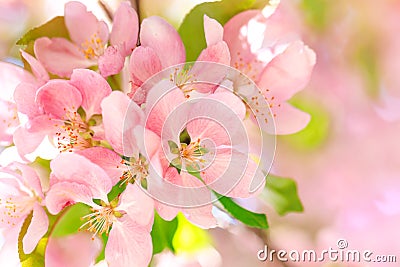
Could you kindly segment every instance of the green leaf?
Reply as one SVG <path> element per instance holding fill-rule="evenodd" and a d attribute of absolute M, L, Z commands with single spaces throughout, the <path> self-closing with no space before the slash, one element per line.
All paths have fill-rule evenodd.
<path fill-rule="evenodd" d="M 61 237 L 69 235 L 75 233 L 77 233 L 78 230 L 84 222 L 80 219 L 84 216 L 90 213 L 91 212 L 89 206 L 86 205 L 81 203 L 78 203 L 74 205 L 69 207 L 65 212 L 61 218 L 59 219 L 52 232 L 52 236 L 57 237 Z"/>
<path fill-rule="evenodd" d="M 61 37 L 69 39 L 69 33 L 65 25 L 63 16 L 57 16 L 44 24 L 38 27 L 34 28 L 29 31 L 18 40 L 16 44 L 19 45 L 27 45 L 31 42 L 41 37 L 50 37 L 48 38 L 57 37 Z"/>
<path fill-rule="evenodd" d="M 237 14 L 248 9 L 263 7 L 268 1 L 266 0 L 224 0 L 216 2 L 208 2 L 197 5 L 185 17 L 178 31 L 186 48 L 186 53 L 187 61 L 194 61 L 205 47 L 206 49 L 206 43 L 204 33 L 203 16 L 205 14 L 211 18 L 215 19 L 223 25 L 232 17 Z"/>
<path fill-rule="evenodd" d="M 169 249 L 173 252 L 175 252 L 174 246 L 172 241 L 178 226 L 178 221 L 176 217 L 171 221 L 166 221 L 161 218 L 157 213 L 155 213 L 153 226 L 151 234 L 152 238 L 153 246 L 153 255 L 162 252 L 165 248 Z"/>
<path fill-rule="evenodd" d="M 272 205 L 279 215 L 284 215 L 290 212 L 303 212 L 303 206 L 299 198 L 297 191 L 297 187 L 295 181 L 289 178 L 284 178 L 271 175 L 268 175 L 266 182 L 266 189 L 265 196 L 268 202 L 268 203 Z"/>
<path fill-rule="evenodd" d="M 126 182 L 122 181 L 120 181 L 115 185 L 113 186 L 111 190 L 108 194 L 107 196 L 109 201 L 111 202 L 112 201 L 125 191 L 127 185 Z"/>
<path fill-rule="evenodd" d="M 219 201 L 228 212 L 234 217 L 246 225 L 252 227 L 266 229 L 269 227 L 266 216 L 265 214 L 255 213 L 244 208 L 239 205 L 230 198 L 225 196 L 222 196 L 215 192 L 214 193 L 219 197 Z"/>

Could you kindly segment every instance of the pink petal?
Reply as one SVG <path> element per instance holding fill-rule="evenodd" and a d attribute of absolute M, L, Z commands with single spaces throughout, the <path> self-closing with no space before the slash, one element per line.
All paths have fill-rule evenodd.
<path fill-rule="evenodd" d="M 250 46 L 247 42 L 248 27 L 247 25 L 249 21 L 261 13 L 259 10 L 249 10 L 240 13 L 229 20 L 224 26 L 224 40 L 227 44 L 231 53 L 232 59 L 232 66 L 235 62 L 239 62 L 239 59 L 242 58 L 242 60 L 249 61 L 254 60 L 255 56 L 250 50 Z M 262 38 L 262 34 L 260 37 Z"/>
<path fill-rule="evenodd" d="M 160 137 L 155 133 L 148 129 L 143 127 L 144 126 L 138 126 L 133 129 L 133 134 L 139 148 L 139 150 L 141 154 L 147 156 L 145 157 L 151 158 L 154 156 L 161 145 L 160 141 Z"/>
<path fill-rule="evenodd" d="M 152 256 L 152 242 L 150 234 L 145 227 L 140 226 L 134 223 L 128 216 L 125 216 L 113 224 L 105 250 L 105 256 L 106 260 L 109 264 L 109 267 L 114 267 L 129 266 L 133 267 L 140 266 L 148 266 Z"/>
<path fill-rule="evenodd" d="M 125 58 L 121 52 L 123 52 L 115 46 L 108 46 L 103 55 L 99 57 L 98 62 L 99 69 L 102 76 L 106 77 L 117 74 L 121 71 L 124 65 Z"/>
<path fill-rule="evenodd" d="M 135 184 L 128 184 L 125 190 L 121 195 L 119 204 L 117 208 L 119 210 L 125 211 L 127 216 L 129 216 L 133 223 L 146 227 L 150 232 L 152 227 L 154 215 L 154 203 L 152 198 L 145 193 L 143 188 L 139 188 L 139 185 Z"/>
<path fill-rule="evenodd" d="M 155 52 L 158 56 L 163 67 L 164 68 L 181 63 L 185 62 L 185 49 L 182 41 L 178 33 L 170 24 L 160 17 L 152 16 L 144 19 L 141 25 L 140 36 L 140 41 L 142 46 L 147 47 L 151 47 Z"/>
<path fill-rule="evenodd" d="M 20 230 L 22 226 L 23 221 L 21 221 L 20 224 L 7 230 L 2 232 L 2 235 L 4 239 L 4 243 L 1 248 L 0 251 L 0 262 L 3 263 L 7 263 L 7 267 L 20 267 L 21 265 L 18 252 L 18 238 Z"/>
<path fill-rule="evenodd" d="M 209 17 L 208 17 L 205 13 L 203 17 L 204 23 L 204 29 L 207 46 L 211 46 L 223 40 L 223 36 L 224 30 L 221 24 L 216 20 Z"/>
<path fill-rule="evenodd" d="M 167 205 L 161 202 L 157 201 L 155 201 L 155 208 L 160 216 L 162 218 L 165 220 L 170 221 L 174 219 L 178 214 L 181 210 L 175 207 Z"/>
<path fill-rule="evenodd" d="M 115 184 L 119 181 L 124 171 L 123 165 L 121 163 L 121 158 L 118 154 L 111 150 L 103 147 L 93 147 L 82 150 L 79 150 L 75 153 L 82 155 L 94 163 L 102 168 L 112 180 L 112 183 Z"/>
<path fill-rule="evenodd" d="M 113 26 L 110 38 L 111 45 L 115 45 L 119 47 L 121 52 L 122 56 L 125 57 L 132 53 L 133 50 L 136 46 L 139 29 L 139 25 L 138 18 L 136 11 L 131 7 L 129 2 L 122 2 L 116 12 L 113 19 Z"/>
<path fill-rule="evenodd" d="M 202 51 L 197 60 L 194 64 L 190 72 L 195 78 L 199 82 L 203 81 L 207 83 L 203 83 L 196 84 L 195 88 L 197 92 L 204 93 L 208 93 L 214 91 L 220 82 L 225 78 L 226 74 L 226 67 L 220 64 L 229 65 L 230 63 L 230 55 L 228 47 L 226 43 L 222 41 L 217 43 L 208 47 Z M 219 64 L 208 64 L 203 62 L 214 62 Z"/>
<path fill-rule="evenodd" d="M 270 132 L 270 134 L 279 134 L 277 135 L 286 134 L 291 134 L 299 131 L 306 127 L 310 120 L 310 115 L 286 103 L 282 103 L 280 106 L 276 106 L 271 109 L 274 114 L 275 128 L 276 133 Z"/>
<path fill-rule="evenodd" d="M 199 227 L 204 229 L 208 229 L 213 228 L 217 226 L 217 222 L 212 213 L 212 205 L 210 204 L 211 205 L 206 205 L 201 207 L 191 208 L 187 208 L 182 211 L 186 218 L 191 222 Z"/>
<path fill-rule="evenodd" d="M 180 89 L 176 89 L 176 85 L 168 80 L 163 80 L 152 88 L 148 94 L 146 103 L 147 111 L 148 115 L 146 123 L 146 127 L 161 137 L 161 132 L 164 124 L 167 118 L 170 114 L 177 106 L 185 101 L 185 97 Z"/>
<path fill-rule="evenodd" d="M 54 38 L 50 39 L 46 37 L 43 37 L 36 40 L 34 46 L 35 55 L 38 59 L 48 71 L 61 77 L 70 77 L 70 76 L 74 68 L 87 68 L 96 64 L 96 62 L 86 59 L 83 53 L 79 47 L 65 39 L 61 38 Z"/>
<path fill-rule="evenodd" d="M 28 72 L 19 66 L 12 64 L 4 62 L 0 62 L 0 72 L 1 90 L 0 99 L 7 101 L 11 101 L 13 98 L 14 91 L 18 84 L 22 82 L 34 83 L 36 82 L 33 76 Z"/>
<path fill-rule="evenodd" d="M 42 131 L 30 131 L 26 128 L 24 126 L 20 126 L 14 133 L 13 138 L 14 143 L 18 150 L 19 155 L 21 155 L 24 159 L 24 156 L 33 152 L 34 152 L 46 136 L 46 132 Z"/>
<path fill-rule="evenodd" d="M 51 186 L 50 190 L 46 193 L 46 206 L 49 212 L 54 215 L 58 214 L 62 210 L 66 207 L 70 205 L 74 204 L 78 202 L 84 203 L 90 205 L 92 204 L 92 197 L 94 197 L 90 189 L 86 185 L 73 182 L 58 182 Z"/>
<path fill-rule="evenodd" d="M 81 106 L 82 102 L 82 96 L 79 90 L 73 86 L 69 84 L 67 80 L 52 80 L 40 88 L 37 94 L 37 102 L 43 109 L 46 114 L 52 115 L 58 118 L 67 119 L 66 113 L 75 111 Z"/>
<path fill-rule="evenodd" d="M 84 69 L 76 69 L 72 72 L 70 83 L 79 90 L 82 96 L 82 102 L 81 107 L 85 110 L 87 119 L 89 119 L 92 115 L 97 114 L 101 114 L 101 101 L 113 91 L 107 82 L 102 76 L 95 72 L 90 70 Z"/>
<path fill-rule="evenodd" d="M 181 201 L 182 198 L 187 198 L 187 204 L 192 203 L 193 207 L 184 208 L 183 206 L 180 210 L 185 216 L 188 220 L 202 228 L 210 228 L 216 226 L 216 221 L 212 214 L 212 204 L 205 205 L 203 204 L 211 202 L 211 194 L 210 192 L 199 179 L 191 175 L 184 171 L 179 174 L 175 168 L 169 167 L 165 175 L 165 178 L 167 181 L 176 185 L 188 188 L 193 188 L 193 194 L 179 194 L 179 192 L 176 192 L 175 197 Z M 172 212 L 174 209 L 172 206 Z"/>
<path fill-rule="evenodd" d="M 48 230 L 49 222 L 47 215 L 42 206 L 41 206 L 37 203 L 35 203 L 32 220 L 28 228 L 27 232 L 22 241 L 23 241 L 23 249 L 25 254 L 29 254 L 34 250 L 37 245 L 37 244 L 47 231 Z"/>
<path fill-rule="evenodd" d="M 42 187 L 40 179 L 37 172 L 31 167 L 27 165 L 15 162 L 8 167 L 10 167 L 15 170 L 21 173 L 21 176 L 23 184 L 27 187 L 33 189 L 38 197 L 43 198 L 44 198 L 43 190 Z"/>
<path fill-rule="evenodd" d="M 224 64 L 229 66 L 230 62 L 230 54 L 229 49 L 227 45 L 224 41 L 221 41 L 208 47 L 202 51 L 197 60 L 197 61 L 201 61 L 214 62 Z"/>
<path fill-rule="evenodd" d="M 36 97 L 36 93 L 38 89 L 39 88 L 35 85 L 30 83 L 21 82 L 15 89 L 14 95 L 14 99 L 17 105 L 18 111 L 25 114 L 30 118 L 32 118 L 41 114 L 41 111 L 40 111 L 38 106 L 35 101 Z"/>
<path fill-rule="evenodd" d="M 139 85 L 155 74 L 162 70 L 161 62 L 158 56 L 155 51 L 150 47 L 138 46 L 132 53 L 130 60 L 129 69 L 131 77 L 135 81 L 140 81 Z"/>
<path fill-rule="evenodd" d="M 102 247 L 102 241 L 96 237 L 95 240 L 92 240 L 92 235 L 84 232 L 79 233 L 63 237 L 50 237 L 48 243 L 46 247 L 45 262 L 45 266 L 50 267 L 68 266 L 79 267 L 85 267 L 92 266 L 97 256 L 100 252 Z"/>
<path fill-rule="evenodd" d="M 101 105 L 103 112 L 103 121 L 106 139 L 117 153 L 124 155 L 124 149 L 132 148 L 130 146 L 135 146 L 130 139 L 124 140 L 123 134 L 138 125 L 143 124 L 144 116 L 143 112 L 137 105 L 121 92 L 115 91 L 103 100 Z M 125 148 L 124 146 L 124 142 L 128 142 Z M 131 134 L 126 136 L 130 138 Z M 132 151 L 128 151 L 131 155 Z"/>
<path fill-rule="evenodd" d="M 111 179 L 103 169 L 89 160 L 83 156 L 77 154 L 69 153 L 62 153 L 55 158 L 51 161 L 50 165 L 52 172 L 60 181 L 64 181 L 73 182 L 85 185 L 93 191 L 94 198 L 98 198 L 107 201 L 107 194 L 111 189 L 113 185 Z"/>
<path fill-rule="evenodd" d="M 0 146 L 7 146 L 12 144 L 13 137 L 13 133 L 14 133 L 19 124 L 18 116 L 17 112 L 17 108 L 15 104 L 11 102 L 0 99 Z"/>
<path fill-rule="evenodd" d="M 65 4 L 65 23 L 70 35 L 71 39 L 78 45 L 80 45 L 87 41 L 89 41 L 95 33 L 100 38 L 103 44 L 107 43 L 108 39 L 108 27 L 103 21 L 99 21 L 96 17 L 92 12 L 87 11 L 86 6 L 79 2 L 72 1 Z"/>
<path fill-rule="evenodd" d="M 296 93 L 305 87 L 309 80 L 314 64 L 315 66 L 316 58 L 315 53 L 300 41 L 298 41 L 291 44 L 285 51 L 274 58 L 266 67 L 258 84 L 261 90 L 270 89 L 264 95 L 273 96 L 281 101 L 289 99 Z"/>
<path fill-rule="evenodd" d="M 24 50 L 20 50 L 21 56 L 27 61 L 31 68 L 33 73 L 37 80 L 40 85 L 41 85 L 45 83 L 50 79 L 48 74 L 47 72 L 41 63 L 35 58 L 31 55 L 27 53 Z"/>

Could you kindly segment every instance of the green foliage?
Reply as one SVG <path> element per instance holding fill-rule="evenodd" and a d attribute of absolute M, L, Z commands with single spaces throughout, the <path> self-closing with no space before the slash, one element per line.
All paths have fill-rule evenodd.
<path fill-rule="evenodd" d="M 266 216 L 267 215 L 263 214 L 255 213 L 244 208 L 239 205 L 230 198 L 228 197 L 222 196 L 217 193 L 213 192 L 219 197 L 219 201 L 228 212 L 234 217 L 246 225 L 251 227 L 265 229 L 269 228 L 269 227 Z"/>
<path fill-rule="evenodd" d="M 109 201 L 111 202 L 112 201 L 117 197 L 125 190 L 127 185 L 126 182 L 120 181 L 116 184 L 116 185 L 112 187 L 111 191 L 109 192 L 107 196 Z"/>
<path fill-rule="evenodd" d="M 211 238 L 206 230 L 204 230 L 194 225 L 187 220 L 181 212 L 177 217 L 178 222 L 178 226 L 173 238 L 172 242 L 174 249 L 177 254 L 182 254 L 193 253 L 211 245 Z"/>
<path fill-rule="evenodd" d="M 50 37 L 48 38 L 57 37 L 61 37 L 69 39 L 69 34 L 64 22 L 64 17 L 62 16 L 57 16 L 44 24 L 38 27 L 32 29 L 25 34 L 18 40 L 16 44 L 19 45 L 27 45 L 39 38 L 42 37 Z"/>
<path fill-rule="evenodd" d="M 266 182 L 266 190 L 265 195 L 268 203 L 272 205 L 279 215 L 284 215 L 290 212 L 303 212 L 303 206 L 299 198 L 297 191 L 297 187 L 295 181 L 289 178 L 284 178 L 271 175 L 268 175 Z"/>
<path fill-rule="evenodd" d="M 153 254 L 157 254 L 161 252 L 165 249 L 168 249 L 175 253 L 175 251 L 172 241 L 176 232 L 178 225 L 178 219 L 176 218 L 170 221 L 166 221 L 160 217 L 157 213 L 155 213 L 154 222 L 151 234 L 152 238 L 153 246 Z"/>
<path fill-rule="evenodd" d="M 57 237 L 61 237 L 76 233 L 84 222 L 80 219 L 91 212 L 89 206 L 81 203 L 78 203 L 69 207 L 63 214 L 58 221 L 53 230 L 52 236 Z"/>
<path fill-rule="evenodd" d="M 206 43 L 204 33 L 203 16 L 205 14 L 211 18 L 215 19 L 223 25 L 231 18 L 237 14 L 243 11 L 254 8 L 259 8 L 264 6 L 269 2 L 265 0 L 223 0 L 216 2 L 205 2 L 194 7 L 185 17 L 178 31 L 186 48 L 187 61 L 195 61 L 202 50 L 206 47 Z"/>
<path fill-rule="evenodd" d="M 330 20 L 330 18 L 328 18 L 329 13 L 332 12 L 330 2 L 329 0 L 302 0 L 301 3 L 301 8 L 303 9 L 307 23 L 313 27 L 317 30 L 322 31 L 327 27 Z"/>

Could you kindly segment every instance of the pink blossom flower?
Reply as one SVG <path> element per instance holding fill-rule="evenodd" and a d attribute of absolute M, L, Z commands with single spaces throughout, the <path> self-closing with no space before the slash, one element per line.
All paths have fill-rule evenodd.
<path fill-rule="evenodd" d="M 30 118 L 28 122 L 17 129 L 14 136 L 14 142 L 17 147 L 20 154 L 25 155 L 34 151 L 46 136 L 54 138 L 60 151 L 70 151 L 87 148 L 92 146 L 92 140 L 103 140 L 102 129 L 100 123 L 101 106 L 100 105 L 102 100 L 111 93 L 111 88 L 104 78 L 94 71 L 83 69 L 75 69 L 70 80 L 52 80 L 38 88 L 26 83 L 19 86 L 15 97 L 19 111 L 26 114 Z"/>
<path fill-rule="evenodd" d="M 134 50 L 131 55 L 129 68 L 131 77 L 132 91 L 129 96 L 136 102 L 140 104 L 144 102 L 149 88 L 141 88 L 142 84 L 153 75 L 172 66 L 184 63 L 186 58 L 185 48 L 181 39 L 177 31 L 170 24 L 160 17 L 155 16 L 144 19 L 141 25 L 140 38 L 141 45 Z M 170 79 L 184 91 L 189 92 L 194 89 L 184 85 L 198 80 L 201 81 L 206 76 L 212 76 L 216 84 L 221 81 L 225 74 L 220 71 L 209 70 L 210 64 L 207 70 L 200 64 L 195 63 L 190 70 L 185 70 L 180 66 L 170 72 L 166 73 L 166 77 Z M 228 65 L 230 61 L 230 56 L 228 48 L 225 42 L 222 39 L 212 43 L 208 43 L 208 47 L 202 51 L 197 60 L 197 62 L 205 61 Z M 196 90 L 203 93 L 207 93 L 215 89 L 215 86 L 197 86 Z"/>
<path fill-rule="evenodd" d="M 35 77 L 21 67 L 8 63 L 0 62 L 0 80 L 2 84 L 2 92 L 0 95 L 0 145 L 10 145 L 12 142 L 12 136 L 19 123 L 17 111 L 17 106 L 14 100 L 14 96 L 13 96 L 17 86 L 22 82 L 31 83 L 36 83 Z M 22 53 L 23 57 L 24 55 L 26 54 Z"/>
<path fill-rule="evenodd" d="M 0 228 L 15 234 L 6 237 L 13 240 L 17 240 L 19 232 L 26 217 L 33 211 L 33 217 L 22 242 L 24 253 L 29 254 L 34 250 L 39 241 L 47 231 L 49 223 L 45 210 L 43 209 L 44 201 L 44 196 L 41 183 L 37 174 L 32 168 L 22 164 L 15 163 L 0 169 L 1 180 L 0 189 Z M 18 255 L 17 248 L 17 242 L 6 242 L 1 251 L 12 251 L 12 254 Z"/>
<path fill-rule="evenodd" d="M 211 192 L 205 185 L 222 194 L 234 197 L 249 197 L 259 192 L 250 191 L 250 184 L 255 176 L 263 175 L 257 168 L 257 164 L 248 158 L 247 154 L 242 151 L 242 145 L 247 141 L 245 137 L 232 131 L 227 131 L 224 127 L 234 127 L 237 131 L 237 123 L 241 123 L 245 115 L 245 107 L 241 100 L 232 93 L 217 91 L 213 94 L 188 102 L 183 92 L 179 89 L 175 88 L 158 100 L 158 89 L 165 92 L 170 88 L 174 88 L 174 84 L 167 80 L 159 83 L 158 87 L 150 91 L 146 103 L 146 110 L 148 117 L 146 124 L 146 128 L 157 134 L 162 139 L 164 150 L 160 149 L 151 162 L 159 172 L 150 173 L 150 180 L 148 180 L 148 191 L 158 197 L 169 193 L 171 201 L 178 199 L 180 204 L 186 201 L 196 207 L 173 207 L 167 203 L 156 202 L 156 209 L 163 218 L 171 219 L 180 211 L 192 222 L 201 227 L 208 228 L 215 226 L 216 222 L 212 214 Z M 186 129 L 191 139 L 190 143 L 181 143 L 179 138 L 182 127 Z M 157 175 L 162 177 L 164 181 L 176 185 L 178 189 L 173 193 L 165 189 L 166 183 L 160 183 Z M 217 114 L 221 116 L 218 123 L 203 116 Z M 184 106 L 172 119 L 170 124 L 166 122 L 176 108 Z M 182 186 L 194 190 L 192 194 L 187 194 L 182 191 Z M 195 177 L 192 173 L 197 173 L 201 179 Z"/>
<path fill-rule="evenodd" d="M 125 57 L 128 56 L 136 45 L 138 32 L 138 18 L 135 10 L 131 8 L 129 2 L 122 2 L 114 16 L 113 27 L 110 35 L 107 25 L 104 21 L 99 21 L 92 13 L 87 11 L 85 6 L 79 2 L 68 2 L 65 6 L 65 23 L 72 41 L 62 38 L 40 38 L 35 41 L 35 54 L 49 72 L 53 73 L 61 77 L 70 77 L 73 69 L 82 68 L 98 65 L 100 72 L 103 76 L 107 76 L 119 73 L 124 64 Z M 106 48 L 110 36 L 111 46 Z"/>
<path fill-rule="evenodd" d="M 80 227 L 94 233 L 93 236 L 105 233 L 109 235 L 108 241 L 106 246 L 105 255 L 106 260 L 110 266 L 147 266 L 150 261 L 152 254 L 152 245 L 150 233 L 153 221 L 153 213 L 154 205 L 152 200 L 141 190 L 137 184 L 127 184 L 126 190 L 118 197 L 112 201 L 108 201 L 107 194 L 111 189 L 113 184 L 111 179 L 103 169 L 86 158 L 77 154 L 69 153 L 61 154 L 51 162 L 52 175 L 51 179 L 53 179 L 52 185 L 46 197 L 47 207 L 50 213 L 55 214 L 59 213 L 64 207 L 79 202 L 84 203 L 92 207 L 93 212 L 83 217 L 88 221 Z M 96 204 L 92 199 L 99 199 L 101 204 Z"/>
<path fill-rule="evenodd" d="M 300 130 L 306 126 L 310 119 L 309 115 L 295 108 L 286 102 L 290 98 L 307 84 L 316 60 L 315 53 L 302 42 L 290 28 L 286 21 L 285 15 L 279 7 L 272 13 L 267 11 L 272 7 L 267 7 L 263 11 L 251 10 L 240 13 L 226 23 L 223 29 L 215 23 L 210 23 L 205 29 L 207 38 L 223 40 L 227 43 L 231 54 L 231 66 L 241 71 L 257 84 L 268 103 L 275 121 L 277 134 L 289 134 Z M 258 95 L 248 99 L 249 104 L 256 113 L 260 110 Z M 236 91 L 240 94 L 247 96 L 248 86 L 243 86 L 238 79 Z"/>

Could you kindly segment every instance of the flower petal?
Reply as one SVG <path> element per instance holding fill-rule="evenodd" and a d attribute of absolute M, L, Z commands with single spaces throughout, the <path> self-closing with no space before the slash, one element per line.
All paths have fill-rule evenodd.
<path fill-rule="evenodd" d="M 161 63 L 163 68 L 185 62 L 185 49 L 182 41 L 177 31 L 167 22 L 163 19 L 156 16 L 152 16 L 144 19 L 141 25 L 140 36 L 140 41 L 142 46 L 147 47 L 151 47 L 159 57 Z"/>
<path fill-rule="evenodd" d="M 124 137 L 124 133 L 129 131 L 138 125 L 143 124 L 144 118 L 143 111 L 123 93 L 118 91 L 114 91 L 102 101 L 101 105 L 103 112 L 103 121 L 106 139 L 117 153 L 124 155 L 125 149 L 128 149 L 127 153 L 133 154 L 132 149 L 138 150 L 133 140 L 129 139 L 132 136 L 128 134 Z M 127 140 L 123 139 L 127 136 Z"/>
<path fill-rule="evenodd" d="M 99 57 L 98 62 L 99 69 L 102 76 L 106 77 L 117 74 L 121 71 L 124 65 L 125 59 L 123 55 L 121 50 L 116 46 L 108 46 L 103 55 Z"/>
<path fill-rule="evenodd" d="M 112 180 L 114 185 L 118 182 L 124 171 L 121 162 L 121 158 L 118 154 L 111 150 L 103 147 L 92 147 L 90 148 L 76 151 L 76 153 L 85 157 L 94 163 L 102 168 Z"/>
<path fill-rule="evenodd" d="M 93 196 L 91 191 L 86 185 L 73 182 L 58 182 L 51 186 L 50 190 L 46 193 L 46 206 L 49 212 L 54 215 L 58 214 L 63 209 L 68 206 L 79 202 L 91 205 Z"/>
<path fill-rule="evenodd" d="M 139 188 L 139 184 L 128 184 L 125 190 L 121 195 L 119 204 L 117 208 L 119 210 L 126 211 L 126 216 L 130 217 L 132 221 L 141 226 L 146 227 L 150 232 L 153 223 L 154 215 L 154 204 L 153 200 L 145 193 L 143 188 Z"/>
<path fill-rule="evenodd" d="M 43 37 L 36 40 L 34 46 L 35 55 L 38 59 L 48 71 L 61 77 L 70 77 L 70 76 L 74 68 L 86 68 L 95 65 L 96 63 L 85 58 L 83 53 L 79 47 L 65 39 L 61 38 L 54 38 L 50 39 L 46 37 Z"/>
<path fill-rule="evenodd" d="M 140 84 L 135 84 L 139 86 L 149 78 L 155 74 L 162 70 L 161 62 L 158 56 L 154 50 L 150 47 L 146 47 L 140 46 L 133 51 L 130 59 L 129 70 L 133 81 L 140 81 Z"/>
<path fill-rule="evenodd" d="M 110 267 L 119 267 L 124 266 L 137 267 L 148 266 L 152 256 L 152 242 L 150 234 L 147 229 L 134 223 L 128 216 L 125 216 L 118 221 L 113 223 L 113 227 L 111 229 L 105 251 L 105 257 Z"/>
<path fill-rule="evenodd" d="M 299 131 L 306 127 L 310 120 L 310 115 L 286 103 L 281 103 L 281 106 L 276 106 L 271 109 L 274 114 L 275 128 L 275 132 L 268 132 L 271 134 L 276 134 L 280 135 L 285 134 L 291 134 Z"/>
<path fill-rule="evenodd" d="M 281 101 L 289 99 L 296 93 L 305 87 L 308 82 L 316 61 L 316 57 L 314 52 L 300 41 L 298 41 L 293 43 L 282 53 L 278 55 L 266 66 L 258 84 L 262 91 L 269 88 L 269 91 L 265 93 L 267 97 L 270 95 Z"/>
<path fill-rule="evenodd" d="M 204 25 L 204 29 L 207 46 L 211 46 L 223 40 L 223 34 L 224 30 L 221 24 L 216 20 L 209 17 L 208 17 L 205 13 L 203 17 Z"/>
<path fill-rule="evenodd" d="M 16 65 L 4 62 L 0 62 L 0 72 L 1 90 L 0 99 L 6 101 L 11 101 L 13 98 L 14 91 L 18 84 L 22 82 L 34 83 L 36 82 L 33 76 L 28 72 L 21 67 Z"/>
<path fill-rule="evenodd" d="M 102 76 L 95 72 L 91 70 L 83 69 L 76 69 L 72 72 L 70 83 L 79 90 L 82 96 L 82 102 L 81 107 L 85 110 L 87 119 L 89 119 L 92 115 L 97 114 L 101 114 L 101 101 L 113 91 L 107 82 Z"/>
<path fill-rule="evenodd" d="M 82 102 L 82 96 L 79 90 L 72 86 L 68 81 L 64 80 L 51 80 L 46 84 L 39 89 L 37 95 L 36 99 L 38 104 L 42 107 L 44 112 L 57 118 L 68 119 L 66 113 L 75 111 L 81 106 Z"/>
<path fill-rule="evenodd" d="M 226 67 L 220 64 L 228 65 L 229 67 L 230 61 L 230 53 L 228 47 L 226 43 L 221 41 L 208 47 L 202 51 L 197 60 L 194 64 L 189 73 L 194 76 L 196 80 L 200 82 L 204 81 L 206 83 L 199 83 L 195 85 L 195 90 L 201 93 L 206 93 L 213 92 L 219 84 L 226 76 Z M 208 62 L 219 63 L 217 64 L 208 64 L 203 62 Z"/>
<path fill-rule="evenodd" d="M 85 185 L 91 189 L 94 198 L 98 198 L 103 200 L 107 202 L 107 194 L 111 189 L 113 185 L 111 179 L 103 169 L 89 160 L 83 156 L 77 154 L 69 153 L 63 153 L 58 155 L 55 159 L 51 161 L 50 165 L 52 172 L 60 181 L 64 181 L 73 182 Z"/>
<path fill-rule="evenodd" d="M 17 108 L 15 104 L 11 102 L 0 99 L 0 146 L 7 146 L 12 144 L 13 137 L 13 133 L 14 133 L 19 124 L 19 121 L 17 115 Z"/>
<path fill-rule="evenodd" d="M 37 245 L 39 241 L 47 231 L 49 226 L 49 221 L 47 215 L 42 206 L 41 206 L 37 203 L 35 203 L 33 210 L 33 215 L 32 220 L 22 241 L 23 243 L 23 249 L 25 254 L 30 254 L 34 250 Z"/>
<path fill-rule="evenodd" d="M 148 115 L 146 123 L 146 127 L 161 137 L 161 132 L 165 123 L 167 118 L 174 109 L 179 105 L 185 101 L 185 97 L 181 90 L 177 88 L 175 84 L 174 84 L 168 80 L 162 80 L 155 86 L 150 90 L 147 97 L 146 106 L 146 112 Z M 179 131 L 181 129 L 174 129 Z"/>
<path fill-rule="evenodd" d="M 30 118 L 36 117 L 37 116 L 41 114 L 41 111 L 40 111 L 38 106 L 35 101 L 38 88 L 37 86 L 31 83 L 29 83 L 21 82 L 15 89 L 14 95 L 14 99 L 17 105 L 18 111 L 25 114 Z"/>
<path fill-rule="evenodd" d="M 40 85 L 46 83 L 50 78 L 47 72 L 41 63 L 35 58 L 31 55 L 27 53 L 23 50 L 20 50 L 20 51 L 22 58 L 26 60 L 30 66 L 32 70 L 32 72 Z"/>
<path fill-rule="evenodd" d="M 66 3 L 64 14 L 65 19 L 65 23 L 71 38 L 78 46 L 90 40 L 93 36 L 95 34 L 100 38 L 103 44 L 107 43 L 108 39 L 108 27 L 103 21 L 99 21 L 93 13 L 88 11 L 85 5 L 79 2 L 73 1 Z"/>
<path fill-rule="evenodd" d="M 123 57 L 125 57 L 132 53 L 133 50 L 136 46 L 139 29 L 139 25 L 138 18 L 136 11 L 130 6 L 129 2 L 122 2 L 114 15 L 113 22 L 113 26 L 110 38 L 111 45 L 118 46 L 120 50 Z"/>

